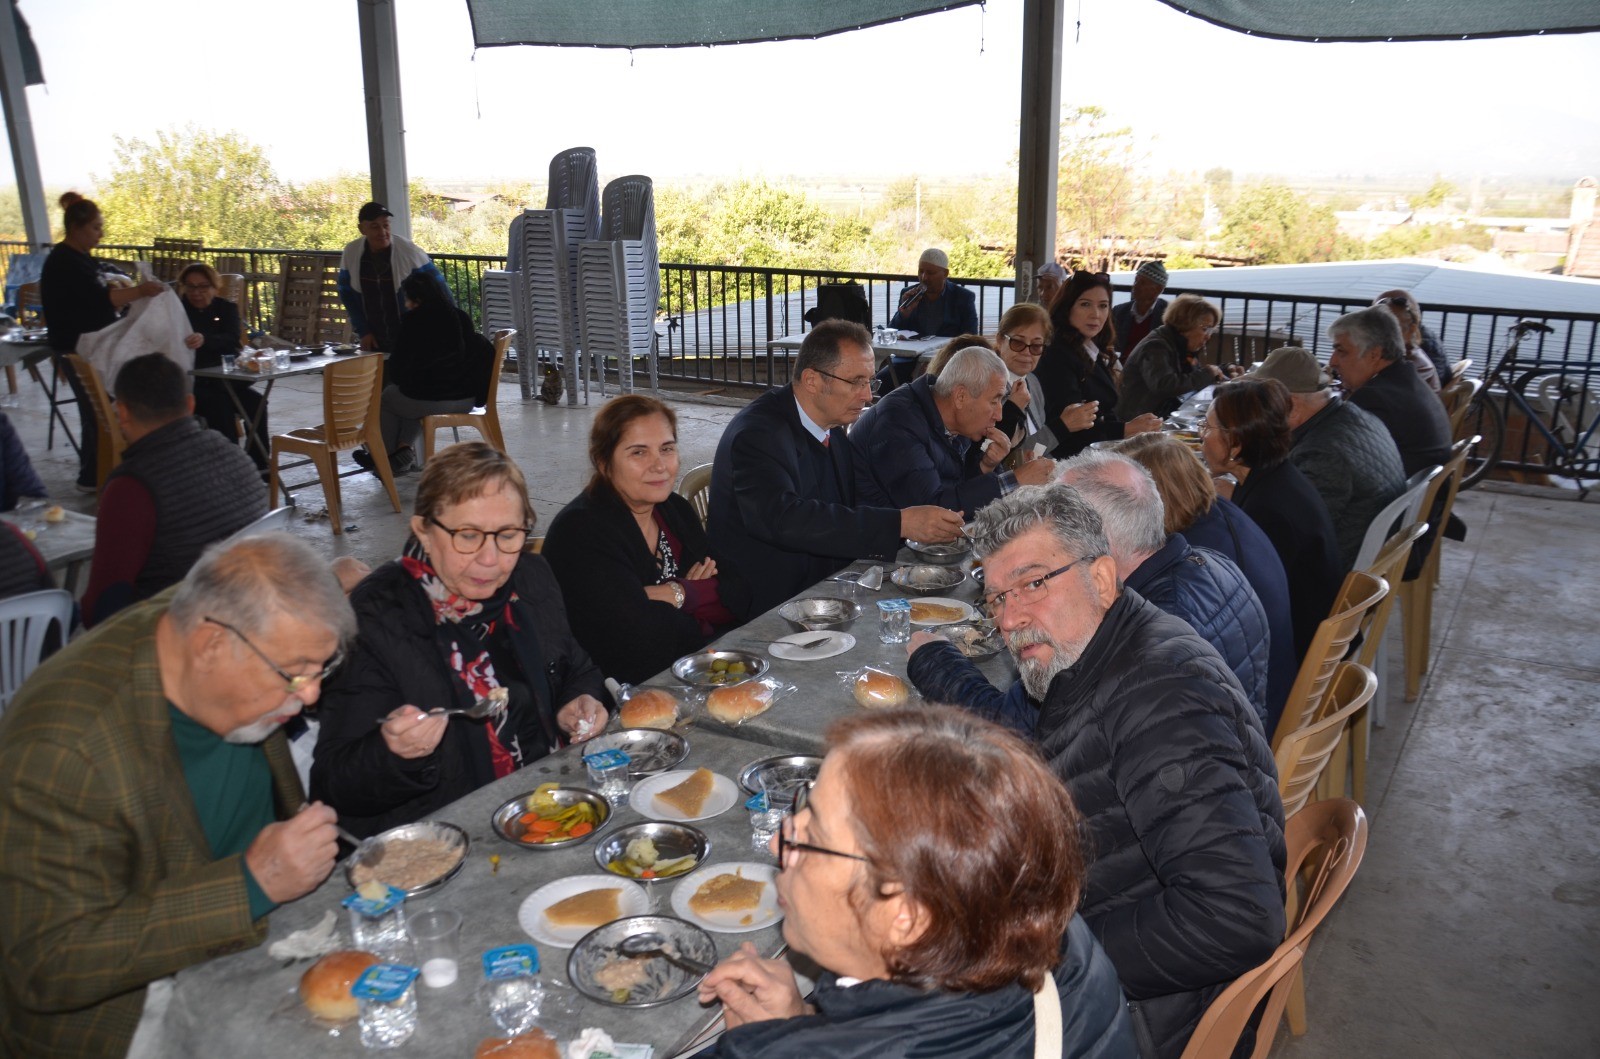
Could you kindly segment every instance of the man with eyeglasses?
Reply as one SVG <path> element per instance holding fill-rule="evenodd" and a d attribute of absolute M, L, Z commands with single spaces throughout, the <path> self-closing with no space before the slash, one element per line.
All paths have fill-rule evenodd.
<path fill-rule="evenodd" d="M 1011 450 L 1006 435 L 997 428 L 1010 386 L 1005 363 L 987 347 L 969 346 L 954 353 L 935 377 L 925 375 L 889 394 L 863 413 L 849 433 L 851 441 L 866 458 L 860 466 L 876 477 L 896 505 L 932 504 L 961 510 L 967 519 L 987 503 L 1023 484 L 1041 484 L 1049 480 L 1055 464 L 1049 459 L 1030 460 L 1009 471 L 1000 465 Z"/>
<path fill-rule="evenodd" d="M 83 601 L 84 624 L 93 627 L 127 605 L 150 597 L 182 579 L 207 546 L 226 538 L 268 512 L 268 500 L 253 462 L 238 446 L 198 423 L 184 370 L 163 354 L 151 353 L 126 361 L 114 379 L 114 413 L 128 444 L 121 462 L 111 471 L 101 496 L 89 582 Z"/>
<path fill-rule="evenodd" d="M 281 727 L 321 694 L 322 683 L 355 635 L 355 618 L 327 564 L 305 544 L 284 534 L 255 535 L 206 554 L 179 587 L 123 612 L 52 657 L 29 678 L 0 720 L 0 925 L 0 1055 L 124 1055 L 139 1030 L 143 1044 L 161 1054 L 141 1016 L 159 1010 L 176 971 L 264 941 L 267 913 L 314 890 L 333 869 L 337 846 L 333 810 L 307 804 Z"/>
<path fill-rule="evenodd" d="M 961 530 L 961 512 L 929 504 L 899 508 L 892 503 L 843 429 L 857 420 L 875 389 L 870 335 L 860 324 L 830 319 L 809 331 L 794 363 L 792 383 L 764 393 L 736 415 L 720 438 L 714 462 L 708 513 L 708 535 L 718 558 L 723 602 L 744 621 L 775 606 L 856 559 L 893 557 L 902 538 L 931 542 L 952 541 Z"/>
<path fill-rule="evenodd" d="M 1075 489 L 1057 484 L 1019 489 L 980 511 L 969 533 L 984 570 L 984 601 L 1020 670 L 1018 688 L 1003 696 L 950 644 L 921 633 L 911 639 L 908 673 L 926 701 L 955 704 L 1032 733 L 1045 759 L 1065 783 L 1086 820 L 1093 849 L 1082 913 L 1117 968 L 1145 1055 L 1178 1057 L 1206 1007 L 1232 980 L 1269 956 L 1284 937 L 1284 818 L 1273 757 L 1257 714 L 1219 654 L 1180 619 L 1166 614 L 1121 584 L 1099 514 Z"/>

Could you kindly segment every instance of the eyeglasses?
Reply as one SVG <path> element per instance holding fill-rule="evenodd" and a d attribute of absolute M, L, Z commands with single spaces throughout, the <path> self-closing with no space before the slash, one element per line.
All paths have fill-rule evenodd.
<path fill-rule="evenodd" d="M 1048 582 L 1072 569 L 1080 563 L 1100 558 L 1100 553 L 1083 556 L 1038 578 L 1027 581 L 1010 589 L 991 595 L 986 595 L 983 601 L 986 608 L 992 617 L 997 617 L 1009 601 L 1021 604 L 1028 604 L 1042 597 L 1047 590 Z"/>
<path fill-rule="evenodd" d="M 529 534 L 528 527 L 510 527 L 491 532 L 472 527 L 449 528 L 431 516 L 427 520 L 450 536 L 453 550 L 461 554 L 476 554 L 481 550 L 486 540 L 492 537 L 499 552 L 506 554 L 520 553 L 526 544 Z"/>
<path fill-rule="evenodd" d="M 1041 353 L 1046 348 L 1043 340 L 1028 342 L 1006 333 L 1005 337 L 1012 352 L 1020 353 L 1025 350 L 1037 354 Z"/>
<path fill-rule="evenodd" d="M 860 855 L 834 850 L 807 843 L 796 842 L 792 838 L 795 816 L 807 809 L 813 782 L 807 782 L 796 790 L 792 815 L 784 817 L 777 835 L 779 870 L 791 870 L 799 860 L 801 851 L 812 852 L 870 863 L 868 858 Z"/>
<path fill-rule="evenodd" d="M 865 388 L 872 394 L 877 394 L 881 386 L 881 381 L 874 376 L 865 377 L 854 379 L 847 379 L 821 369 L 813 369 L 822 375 L 840 382 L 853 389 Z"/>
<path fill-rule="evenodd" d="M 287 694 L 297 694 L 312 683 L 325 681 L 345 659 L 343 648 L 337 650 L 320 672 L 313 674 L 292 675 L 275 663 L 235 626 L 208 616 L 203 621 L 219 626 L 232 633 L 273 671 L 278 676 L 285 681 Z"/>

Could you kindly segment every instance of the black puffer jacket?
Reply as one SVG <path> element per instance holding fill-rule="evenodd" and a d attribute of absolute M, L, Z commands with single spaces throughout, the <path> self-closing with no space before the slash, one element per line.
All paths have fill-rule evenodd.
<path fill-rule="evenodd" d="M 1034 1053 L 1033 996 L 1017 984 L 988 993 L 940 993 L 882 981 L 868 981 L 844 988 L 831 973 L 822 976 L 812 999 L 819 1014 L 755 1023 L 728 1031 L 706 1055 L 723 1059 L 996 1059 L 1031 1059 Z M 1131 1059 L 1138 1054 L 1115 972 L 1080 916 L 1073 918 L 1064 941 L 1062 961 L 1055 973 L 1062 1009 L 1063 1059 Z"/>
<path fill-rule="evenodd" d="M 1146 560 L 1127 578 L 1126 585 L 1165 612 L 1183 619 L 1216 650 L 1239 681 L 1264 726 L 1267 718 L 1267 683 L 1270 649 L 1270 633 L 1263 606 L 1238 566 L 1224 556 L 1207 549 L 1192 547 L 1181 533 L 1170 534 L 1164 547 Z"/>
<path fill-rule="evenodd" d="M 422 589 L 398 561 L 390 561 L 368 575 L 350 596 L 358 621 L 358 638 L 347 660 L 325 686 L 317 714 L 322 722 L 311 773 L 311 796 L 335 807 L 345 827 L 361 838 L 418 819 L 466 795 L 494 778 L 483 723 L 453 718 L 433 754 L 411 762 L 391 753 L 378 729 L 378 720 L 405 703 L 424 709 L 471 706 L 471 696 L 465 684 L 452 674 L 437 642 L 432 607 Z M 585 692 L 607 702 L 601 673 L 571 635 L 558 585 L 546 562 L 537 555 L 523 555 L 511 575 L 519 600 L 513 607 L 520 632 L 513 639 L 524 670 L 540 665 L 553 701 L 538 704 L 550 713 Z"/>
<path fill-rule="evenodd" d="M 1282 810 L 1273 758 L 1255 712 L 1215 651 L 1183 623 L 1127 589 L 1108 611 L 1077 663 L 1054 679 L 1042 706 L 1036 735 L 1045 758 L 1068 786 L 1087 823 L 1093 858 L 1081 912 L 1110 956 L 1131 1005 L 1145 1055 L 1179 1057 L 1205 1007 L 1226 984 L 1270 955 L 1285 936 L 1283 874 L 1285 859 Z"/>

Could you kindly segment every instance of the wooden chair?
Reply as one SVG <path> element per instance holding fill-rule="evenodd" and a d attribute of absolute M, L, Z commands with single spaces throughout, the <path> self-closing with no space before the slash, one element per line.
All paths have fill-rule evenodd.
<path fill-rule="evenodd" d="M 35 282 L 21 284 L 18 288 L 15 303 L 15 320 L 18 326 L 29 328 L 44 327 L 46 323 L 42 308 L 42 300 L 39 284 Z M 9 365 L 5 370 L 9 391 L 12 395 L 17 393 L 17 378 L 15 365 Z M 38 377 L 37 370 L 31 371 L 42 386 L 44 381 Z"/>
<path fill-rule="evenodd" d="M 534 536 L 530 535 L 523 549 L 526 554 L 541 554 L 546 537 L 542 536 Z"/>
<path fill-rule="evenodd" d="M 1345 737 L 1355 718 L 1364 711 L 1377 687 L 1377 681 L 1371 671 L 1355 662 L 1339 662 L 1316 720 L 1286 735 L 1275 750 L 1280 792 L 1286 818 L 1298 811 L 1320 790 L 1343 797 L 1343 770 L 1334 766 L 1337 748 L 1346 743 Z M 1328 781 L 1323 788 L 1325 775 Z"/>
<path fill-rule="evenodd" d="M 1471 403 L 1483 385 L 1481 380 L 1457 377 L 1442 390 L 1441 397 L 1446 409 L 1451 428 L 1451 437 L 1455 438 L 1462 428 Z"/>
<path fill-rule="evenodd" d="M 90 398 L 99 432 L 99 445 L 97 457 L 97 488 L 103 489 L 109 473 L 122 458 L 126 442 L 111 406 L 110 396 L 96 368 L 76 353 L 69 353 L 64 355 L 71 368 L 77 375 Z"/>
<path fill-rule="evenodd" d="M 1416 578 L 1401 583 L 1399 596 L 1402 615 L 1405 671 L 1405 701 L 1414 702 L 1418 696 L 1422 679 L 1430 665 L 1432 603 L 1440 573 L 1440 558 L 1444 539 L 1441 533 L 1436 536 Z M 1438 512 L 1439 525 L 1443 528 L 1448 523 L 1464 472 L 1467 453 L 1480 439 L 1475 436 L 1455 441 L 1450 458 L 1424 500 L 1423 511 L 1433 512 L 1436 499 L 1442 494 L 1443 502 Z"/>
<path fill-rule="evenodd" d="M 1387 582 L 1361 571 L 1351 571 L 1346 577 L 1328 618 L 1320 624 L 1307 651 L 1272 738 L 1272 744 L 1275 749 L 1288 734 L 1311 723 L 1317 715 L 1337 665 L 1349 656 L 1351 644 L 1359 634 L 1369 629 L 1379 604 L 1390 590 Z"/>
<path fill-rule="evenodd" d="M 1292 1034 L 1304 1034 L 1307 1023 L 1300 971 L 1313 934 L 1346 890 L 1363 860 L 1368 838 L 1368 824 L 1362 809 L 1354 801 L 1340 798 L 1312 803 L 1286 821 L 1287 864 L 1285 877 L 1289 888 L 1287 937 L 1269 959 L 1243 975 L 1219 995 L 1207 1009 L 1182 1054 L 1182 1059 L 1229 1059 L 1256 1010 L 1265 1000 L 1265 1010 L 1259 1023 L 1250 1059 L 1265 1059 L 1271 1049 L 1281 1017 L 1287 1012 Z"/>
<path fill-rule="evenodd" d="M 707 463 L 692 468 L 685 472 L 678 486 L 678 493 L 690 502 L 705 527 L 708 520 L 710 488 L 713 464 Z"/>
<path fill-rule="evenodd" d="M 339 258 L 337 254 L 285 254 L 282 259 L 272 334 L 286 341 L 313 347 L 348 341 L 352 335 L 347 313 L 339 296 L 337 285 Z"/>
<path fill-rule="evenodd" d="M 246 286 L 245 277 L 238 273 L 218 273 L 221 285 L 216 295 L 231 302 L 238 308 L 240 319 L 240 342 L 246 341 L 248 329 L 245 300 L 246 294 Z"/>
<path fill-rule="evenodd" d="M 505 328 L 496 332 L 493 337 L 494 353 L 486 400 L 482 411 L 428 415 L 423 417 L 421 424 L 424 463 L 433 457 L 436 431 L 447 427 L 457 431 L 455 436 L 459 441 L 459 427 L 470 427 L 478 430 L 488 444 L 502 452 L 506 449 L 498 414 L 497 392 L 507 350 L 517 333 L 515 329 Z"/>
<path fill-rule="evenodd" d="M 269 479 L 269 504 L 275 504 L 280 490 L 279 453 L 293 453 L 307 457 L 316 467 L 335 535 L 342 534 L 337 454 L 365 443 L 396 513 L 402 511 L 379 425 L 380 387 L 383 356 L 374 352 L 330 363 L 324 372 L 323 387 L 324 422 L 316 427 L 299 429 L 272 437 Z"/>

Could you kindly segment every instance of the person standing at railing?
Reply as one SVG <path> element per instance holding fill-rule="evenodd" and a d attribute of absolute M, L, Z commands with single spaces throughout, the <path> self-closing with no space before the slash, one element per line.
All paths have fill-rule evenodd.
<path fill-rule="evenodd" d="M 447 300 L 453 303 L 447 284 L 428 254 L 410 241 L 391 232 L 390 218 L 394 215 L 380 202 L 368 202 L 358 211 L 358 226 L 362 236 L 347 244 L 342 253 L 337 283 L 341 299 L 349 314 L 351 326 L 363 350 L 393 352 L 398 341 L 403 304 L 400 293 L 401 283 L 409 276 L 419 273 L 429 276 L 439 284 Z"/>
<path fill-rule="evenodd" d="M 946 252 L 935 247 L 923 251 L 919 259 L 917 283 L 909 285 L 902 291 L 896 311 L 890 321 L 890 327 L 922 336 L 953 337 L 978 331 L 979 324 L 974 292 L 949 282 L 949 261 Z M 885 393 L 912 379 L 918 357 L 913 355 L 908 357 L 892 356 L 878 375 L 881 390 Z"/>
<path fill-rule="evenodd" d="M 110 326 L 127 306 L 140 299 L 156 296 L 166 290 L 165 285 L 152 279 L 134 286 L 112 284 L 90 253 L 104 238 L 104 219 L 97 204 L 74 192 L 67 192 L 59 199 L 63 209 L 64 239 L 50 251 L 40 275 L 40 290 L 48 331 L 48 344 L 57 355 L 75 352 L 81 336 Z M 58 359 L 57 371 L 65 377 L 78 403 L 81 425 L 77 489 L 93 493 L 98 487 L 97 466 L 99 434 L 93 406 L 75 371 Z M 126 280 L 117 272 L 118 281 Z"/>

